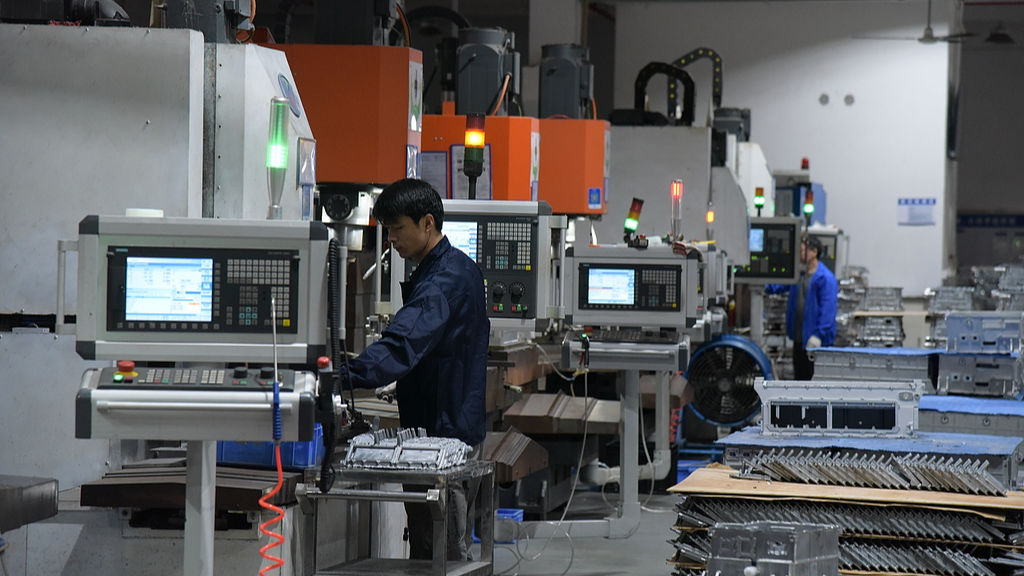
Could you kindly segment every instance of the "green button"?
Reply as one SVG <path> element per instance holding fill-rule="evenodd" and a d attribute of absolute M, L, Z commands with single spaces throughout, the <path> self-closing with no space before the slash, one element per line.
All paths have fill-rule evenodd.
<path fill-rule="evenodd" d="M 113 381 L 116 383 L 120 383 L 124 380 L 124 376 L 121 374 L 115 374 L 113 377 Z"/>

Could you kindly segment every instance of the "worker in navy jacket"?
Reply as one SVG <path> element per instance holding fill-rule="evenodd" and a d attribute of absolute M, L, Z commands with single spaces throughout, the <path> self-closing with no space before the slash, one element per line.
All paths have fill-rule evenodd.
<path fill-rule="evenodd" d="M 836 317 L 838 298 L 838 284 L 832 272 L 818 260 L 823 248 L 820 240 L 812 236 L 805 236 L 801 243 L 801 262 L 806 265 L 806 269 L 797 284 L 786 287 L 778 287 L 768 291 L 777 293 L 788 288 L 789 294 L 786 317 L 787 335 L 794 343 L 794 370 L 796 380 L 811 380 L 814 372 L 814 363 L 809 359 L 807 351 L 820 347 L 833 345 L 836 334 Z"/>
<path fill-rule="evenodd" d="M 490 325 L 486 312 L 485 291 L 481 270 L 471 258 L 451 245 L 442 232 L 444 209 L 438 192 L 426 181 L 405 178 L 385 187 L 373 208 L 373 217 L 386 228 L 391 246 L 401 256 L 418 264 L 409 281 L 402 284 L 403 305 L 395 314 L 380 338 L 350 363 L 350 376 L 354 387 L 378 388 L 397 381 L 397 396 L 401 426 L 407 428 L 423 427 L 432 436 L 456 438 L 475 448 L 477 454 L 486 434 L 485 411 L 487 355 Z M 422 509 L 409 510 L 411 558 L 431 558 L 430 515 L 424 504 Z M 448 538 L 450 560 L 465 560 L 465 498 L 462 494 L 461 530 L 457 538 Z M 415 523 L 423 519 L 423 527 Z"/>

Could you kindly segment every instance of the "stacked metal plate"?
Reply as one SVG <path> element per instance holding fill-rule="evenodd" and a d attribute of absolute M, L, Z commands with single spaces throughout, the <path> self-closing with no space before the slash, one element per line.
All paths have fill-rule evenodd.
<path fill-rule="evenodd" d="M 1024 439 L 1018 437 L 932 432 L 920 432 L 913 438 L 763 436 L 758 428 L 750 427 L 717 441 L 724 449 L 724 462 L 746 477 L 798 483 L 897 489 L 931 490 L 977 494 L 1002 495 L 1021 486 L 1019 462 L 1024 458 Z"/>
<path fill-rule="evenodd" d="M 342 461 L 342 466 L 349 468 L 424 470 L 440 470 L 464 464 L 471 447 L 456 439 L 448 438 L 428 437 L 423 429 L 399 429 L 384 429 L 359 435 L 352 439 L 345 457 Z"/>
<path fill-rule="evenodd" d="M 864 296 L 865 288 L 860 277 L 841 280 L 838 296 L 836 321 L 837 319 L 837 332 L 835 340 L 835 346 L 852 346 L 858 337 L 857 328 L 853 314 L 859 309 Z"/>
<path fill-rule="evenodd" d="M 1007 264 L 994 268 L 999 275 L 998 290 L 993 290 L 992 295 L 997 303 L 996 309 L 1000 311 L 1024 311 L 1024 267 L 1020 264 Z"/>
<path fill-rule="evenodd" d="M 854 323 L 857 335 L 854 345 L 866 347 L 892 347 L 901 346 L 904 339 L 904 334 L 901 315 L 868 314 L 856 316 Z M 860 310 L 868 312 L 902 312 L 902 287 L 869 287 L 865 288 Z"/>
<path fill-rule="evenodd" d="M 995 310 L 997 307 L 997 302 L 992 292 L 998 289 L 998 285 L 1002 275 L 995 266 L 975 266 L 970 268 L 970 284 L 976 289 L 975 296 L 975 304 L 974 309 L 981 310 Z"/>
<path fill-rule="evenodd" d="M 907 382 L 917 380 L 934 381 L 939 356 L 934 350 L 913 348 L 822 347 L 811 351 L 815 363 L 814 380 L 861 381 L 880 381 Z"/>
<path fill-rule="evenodd" d="M 946 338 L 945 315 L 950 312 L 974 310 L 977 291 L 975 286 L 957 286 L 955 287 L 942 287 L 925 289 L 925 294 L 928 298 L 928 313 L 926 320 L 929 326 L 929 334 L 926 338 L 924 345 L 927 348 L 937 348 L 944 349 L 946 345 Z"/>
<path fill-rule="evenodd" d="M 682 496 L 676 508 L 678 515 L 673 529 L 678 535 L 671 543 L 676 550 L 670 560 L 676 567 L 675 576 L 695 576 L 716 573 L 711 563 L 714 553 L 709 534 L 720 526 L 738 522 L 797 522 L 838 528 L 839 571 L 846 573 L 900 574 L 928 574 L 958 576 L 993 576 L 1018 573 L 1024 566 L 1024 557 L 1020 553 L 1024 538 L 1024 514 L 1019 510 L 1001 510 L 995 515 L 992 510 L 860 501 L 818 501 L 811 499 L 789 498 L 768 499 L 746 496 L 693 495 Z M 727 573 L 738 574 L 745 572 L 741 569 Z"/>
<path fill-rule="evenodd" d="M 923 397 L 919 404 L 919 425 L 922 431 L 943 432 L 952 432 L 1024 438 L 1024 401 L 991 398 L 969 398 L 931 395 Z"/>

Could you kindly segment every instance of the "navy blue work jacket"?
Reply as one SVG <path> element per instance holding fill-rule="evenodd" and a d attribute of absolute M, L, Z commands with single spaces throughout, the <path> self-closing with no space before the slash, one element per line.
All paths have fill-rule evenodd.
<path fill-rule="evenodd" d="M 406 427 L 424 427 L 431 436 L 458 438 L 473 447 L 482 442 L 486 434 L 485 413 L 487 355 L 490 325 L 487 315 L 483 279 L 477 264 L 460 250 L 452 248 L 447 238 L 443 237 L 418 266 L 408 282 L 402 284 L 404 303 L 378 341 L 369 346 L 350 365 L 353 384 L 360 388 L 376 388 L 396 381 L 401 426 Z"/>
<path fill-rule="evenodd" d="M 810 336 L 817 336 L 821 341 L 821 346 L 830 346 L 834 343 L 837 331 L 836 319 L 838 299 L 838 283 L 833 273 L 823 264 L 819 262 L 816 271 L 810 280 L 805 298 L 802 327 L 802 341 L 798 344 L 805 349 Z M 792 340 L 796 333 L 796 309 L 799 297 L 800 284 L 786 286 L 773 285 L 768 288 L 768 293 L 780 293 L 785 290 L 789 292 L 786 317 L 787 335 Z"/>

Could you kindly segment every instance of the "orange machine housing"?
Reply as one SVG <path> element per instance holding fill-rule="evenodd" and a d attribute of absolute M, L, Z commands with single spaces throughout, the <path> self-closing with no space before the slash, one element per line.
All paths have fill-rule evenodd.
<path fill-rule="evenodd" d="M 524 117 L 488 116 L 485 122 L 485 144 L 490 150 L 491 200 L 537 200 L 538 176 L 540 157 L 540 121 L 535 118 Z M 439 191 L 448 198 L 453 198 L 452 146 L 463 146 L 465 141 L 466 116 L 449 114 L 423 116 L 422 153 L 445 153 L 446 179 L 445 189 Z"/>
<path fill-rule="evenodd" d="M 389 183 L 406 177 L 409 158 L 415 159 L 421 145 L 420 114 L 422 103 L 422 53 L 416 50 L 400 47 L 287 44 L 269 44 L 271 48 L 285 52 L 317 145 L 317 182 Z"/>
<path fill-rule="evenodd" d="M 538 198 L 549 203 L 554 214 L 581 215 L 605 214 L 607 210 L 607 196 L 610 137 L 609 122 L 600 120 L 556 119 L 541 119 L 540 123 L 541 139 L 541 170 Z"/>

